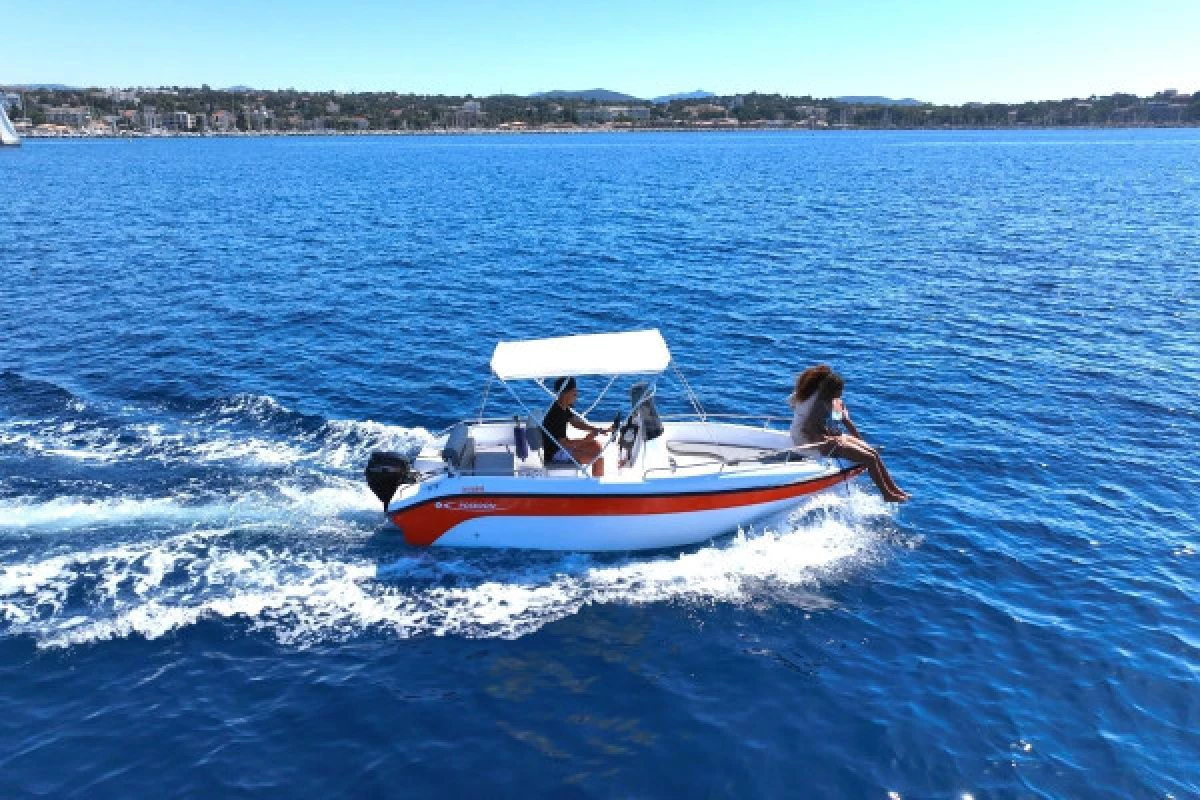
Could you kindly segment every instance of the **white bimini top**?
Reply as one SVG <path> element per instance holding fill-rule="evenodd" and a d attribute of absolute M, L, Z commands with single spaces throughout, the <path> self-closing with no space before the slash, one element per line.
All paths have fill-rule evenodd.
<path fill-rule="evenodd" d="M 639 331 L 581 335 L 543 339 L 497 343 L 491 362 L 492 371 L 500 380 L 543 379 L 567 375 L 628 375 L 661 373 L 669 366 L 671 357 L 665 341 L 657 328 Z"/>

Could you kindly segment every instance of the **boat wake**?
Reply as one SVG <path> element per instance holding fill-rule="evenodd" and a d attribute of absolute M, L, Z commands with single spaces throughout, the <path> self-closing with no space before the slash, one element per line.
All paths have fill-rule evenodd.
<path fill-rule="evenodd" d="M 371 451 L 379 449 L 414 451 L 430 439 L 430 434 L 422 428 L 406 428 L 369 421 L 331 420 L 290 411 L 268 396 L 241 395 L 198 404 L 175 413 L 150 416 L 138 409 L 96 409 L 72 395 L 47 397 L 30 409 L 19 405 L 0 417 L 0 455 L 17 455 L 31 458 L 46 457 L 96 463 L 148 462 L 166 466 L 238 464 L 263 467 L 300 466 L 338 470 L 359 470 Z"/>
<path fill-rule="evenodd" d="M 31 636 L 40 647 L 62 647 L 130 636 L 156 638 L 207 620 L 229 620 L 274 635 L 281 643 L 300 646 L 374 632 L 405 638 L 434 635 L 514 639 L 596 603 L 640 604 L 670 602 L 701 606 L 719 603 L 766 605 L 781 603 L 811 605 L 821 588 L 878 556 L 880 504 L 856 493 L 801 510 L 777 530 L 744 533 L 682 553 L 623 558 L 582 555 L 473 551 L 410 551 L 403 547 L 375 548 L 370 535 L 314 538 L 313 531 L 280 531 L 277 525 L 242 523 L 235 529 L 202 527 L 166 536 L 59 552 L 0 567 L 0 626 L 8 636 Z"/>
<path fill-rule="evenodd" d="M 0 501 L 0 532 L 45 533 L 98 529 L 120 525 L 147 526 L 173 524 L 191 527 L 221 523 L 229 527 L 258 523 L 274 523 L 318 524 L 323 530 L 340 519 L 352 519 L 368 513 L 373 523 L 378 520 L 378 501 L 360 481 L 332 478 L 322 485 L 306 487 L 302 482 L 278 484 L 264 490 L 220 494 L 198 491 L 181 493 L 168 497 L 131 497 L 91 498 L 71 496 L 54 498 L 43 502 L 29 496 Z"/>
<path fill-rule="evenodd" d="M 820 590 L 880 556 L 891 525 L 884 504 L 852 487 L 825 494 L 786 518 L 686 551 L 624 557 L 506 551 L 414 550 L 388 527 L 358 473 L 371 449 L 415 449 L 430 438 L 426 431 L 366 422 L 327 420 L 290 411 L 269 398 L 240 396 L 149 419 L 137 411 L 93 409 L 79 400 L 50 393 L 54 409 L 0 409 L 0 457 L 19 468 L 0 482 L 0 636 L 29 638 L 40 648 L 61 648 L 129 637 L 158 638 L 211 622 L 269 635 L 286 645 L 301 647 L 355 636 L 516 638 L 592 605 L 670 603 L 702 608 L 717 603 L 759 606 L 819 604 Z M 147 461 L 167 470 L 157 494 L 128 488 Z"/>

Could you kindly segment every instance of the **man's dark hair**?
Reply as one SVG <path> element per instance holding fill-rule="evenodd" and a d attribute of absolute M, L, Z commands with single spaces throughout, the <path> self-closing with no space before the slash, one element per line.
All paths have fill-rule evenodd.
<path fill-rule="evenodd" d="M 557 396 L 561 397 L 563 393 L 577 387 L 576 378 L 569 376 L 564 376 L 556 379 L 554 383 L 554 390 Z"/>

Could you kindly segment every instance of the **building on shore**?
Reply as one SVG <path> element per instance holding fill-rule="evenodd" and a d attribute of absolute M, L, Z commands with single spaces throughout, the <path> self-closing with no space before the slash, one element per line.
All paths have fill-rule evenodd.
<path fill-rule="evenodd" d="M 212 113 L 210 117 L 211 124 L 210 126 L 212 130 L 220 132 L 227 132 L 236 129 L 236 116 L 233 112 L 221 109 Z"/>
<path fill-rule="evenodd" d="M 616 116 L 611 108 L 599 106 L 600 107 L 582 107 L 575 110 L 575 117 L 580 124 L 598 123 L 601 124 L 612 122 Z"/>
<path fill-rule="evenodd" d="M 47 124 L 72 128 L 83 128 L 89 124 L 91 117 L 90 109 L 83 107 L 77 107 L 62 106 L 44 109 Z"/>
<path fill-rule="evenodd" d="M 709 118 L 722 117 L 727 114 L 727 109 L 722 105 L 714 103 L 703 103 L 686 106 L 682 109 L 684 113 L 693 118 Z"/>
<path fill-rule="evenodd" d="M 575 117 L 580 124 L 610 124 L 619 120 L 626 121 L 648 121 L 651 117 L 651 110 L 644 106 L 587 106 L 575 109 Z"/>
<path fill-rule="evenodd" d="M 112 87 L 103 92 L 106 97 L 116 103 L 132 104 L 136 104 L 140 101 L 136 90 L 124 90 L 116 87 Z"/>
<path fill-rule="evenodd" d="M 246 122 L 247 128 L 251 130 L 262 131 L 274 127 L 273 123 L 275 118 L 274 112 L 262 106 L 255 108 L 249 107 L 243 112 Z"/>
<path fill-rule="evenodd" d="M 478 101 L 465 101 L 461 106 L 449 108 L 451 127 L 462 128 L 478 127 L 482 125 L 487 114 L 482 111 L 482 104 Z"/>
<path fill-rule="evenodd" d="M 825 107 L 809 105 L 797 105 L 795 110 L 801 122 L 811 127 L 826 127 L 828 124 L 828 119 L 829 109 Z"/>
<path fill-rule="evenodd" d="M 147 131 L 153 131 L 161 129 L 162 125 L 162 121 L 156 107 L 152 105 L 142 106 L 137 115 L 138 122 L 141 128 Z"/>
<path fill-rule="evenodd" d="M 1152 100 L 1147 102 L 1145 108 L 1145 115 L 1148 122 L 1178 124 L 1183 121 L 1187 106 L 1182 103 Z M 1164 95 L 1171 98 L 1177 97 L 1176 90 L 1167 90 Z"/>
<path fill-rule="evenodd" d="M 633 106 L 610 106 L 605 108 L 611 120 L 625 119 L 637 121 L 648 120 L 650 117 L 650 108 Z"/>
<path fill-rule="evenodd" d="M 191 130 L 194 126 L 194 119 L 193 115 L 185 111 L 173 111 L 164 113 L 161 117 L 161 122 L 163 129 L 175 132 L 186 132 Z"/>

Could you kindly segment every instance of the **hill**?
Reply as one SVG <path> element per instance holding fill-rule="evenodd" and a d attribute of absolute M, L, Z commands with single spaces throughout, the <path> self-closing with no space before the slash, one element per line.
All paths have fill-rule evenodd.
<path fill-rule="evenodd" d="M 840 103 L 858 105 L 906 106 L 918 106 L 925 104 L 921 101 L 911 98 L 896 99 L 880 96 L 841 96 L 832 98 Z"/>
<path fill-rule="evenodd" d="M 587 90 L 556 90 L 532 94 L 531 97 L 550 99 L 571 99 L 597 102 L 614 103 L 646 102 L 642 99 L 625 94 L 609 90 L 596 88 Z"/>
<path fill-rule="evenodd" d="M 28 91 L 44 90 L 49 91 L 80 91 L 79 87 L 74 87 L 61 84 L 17 84 L 15 85 L 7 85 L 2 87 L 9 90 Z"/>
<path fill-rule="evenodd" d="M 683 92 L 656 97 L 651 100 L 652 103 L 659 104 L 668 104 L 673 101 L 680 100 L 705 99 L 715 97 L 714 93 L 699 89 L 689 92 Z"/>

